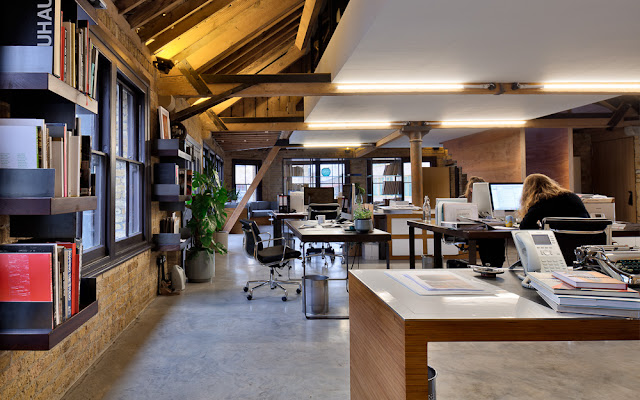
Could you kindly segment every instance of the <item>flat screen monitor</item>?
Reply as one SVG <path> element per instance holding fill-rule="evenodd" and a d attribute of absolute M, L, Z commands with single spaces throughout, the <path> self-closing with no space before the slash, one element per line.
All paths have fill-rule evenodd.
<path fill-rule="evenodd" d="M 490 189 L 492 209 L 495 211 L 515 211 L 519 209 L 523 186 L 523 183 L 490 183 Z"/>
<path fill-rule="evenodd" d="M 334 187 L 322 187 L 318 188 L 314 187 L 304 187 L 304 204 L 307 205 L 311 203 L 335 203 L 334 194 Z"/>
<path fill-rule="evenodd" d="M 489 182 L 477 182 L 473 184 L 472 198 L 472 202 L 478 206 L 478 212 L 479 216 L 483 217 L 488 217 L 492 216 L 493 212 L 491 203 L 491 199 L 489 187 Z"/>

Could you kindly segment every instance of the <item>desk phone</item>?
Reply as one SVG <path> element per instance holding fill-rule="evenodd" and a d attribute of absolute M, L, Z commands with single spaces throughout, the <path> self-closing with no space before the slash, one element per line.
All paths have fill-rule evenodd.
<path fill-rule="evenodd" d="M 565 271 L 569 270 L 553 232 L 548 230 L 524 230 L 511 232 L 514 242 L 522 263 L 525 275 L 531 272 L 544 272 Z M 529 284 L 530 279 L 527 276 L 523 281 L 522 285 L 527 288 L 531 288 Z"/>

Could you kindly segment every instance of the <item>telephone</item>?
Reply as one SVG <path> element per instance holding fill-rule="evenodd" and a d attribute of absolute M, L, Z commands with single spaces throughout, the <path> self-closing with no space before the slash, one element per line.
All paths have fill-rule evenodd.
<path fill-rule="evenodd" d="M 521 230 L 521 231 L 511 231 L 514 242 L 522 263 L 525 275 L 531 272 L 542 272 L 565 271 L 569 270 L 553 232 L 549 230 Z M 522 286 L 528 288 L 532 288 L 529 284 L 530 278 L 520 277 L 523 278 Z"/>

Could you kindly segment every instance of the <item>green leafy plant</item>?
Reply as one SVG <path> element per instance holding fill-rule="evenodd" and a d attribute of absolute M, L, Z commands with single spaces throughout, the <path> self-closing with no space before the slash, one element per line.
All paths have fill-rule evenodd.
<path fill-rule="evenodd" d="M 228 251 L 221 243 L 217 243 L 214 239 L 216 231 L 221 231 L 225 223 L 226 213 L 223 208 L 228 199 L 228 190 L 222 186 L 217 172 L 212 168 L 208 168 L 202 173 L 194 172 L 194 176 L 192 184 L 193 191 L 192 198 L 186 203 L 188 208 L 192 210 L 192 217 L 187 223 L 187 227 L 191 230 L 191 234 L 193 239 L 193 245 L 189 256 L 192 257 L 199 251 L 206 251 L 212 254 L 216 252 L 220 254 L 224 254 Z"/>
<path fill-rule="evenodd" d="M 353 215 L 354 219 L 357 220 L 364 220 L 371 219 L 373 215 L 372 211 L 368 209 L 361 205 L 357 207 Z"/>
<path fill-rule="evenodd" d="M 239 196 L 240 191 L 235 191 L 228 189 L 227 188 L 228 196 L 228 201 L 237 201 Z"/>

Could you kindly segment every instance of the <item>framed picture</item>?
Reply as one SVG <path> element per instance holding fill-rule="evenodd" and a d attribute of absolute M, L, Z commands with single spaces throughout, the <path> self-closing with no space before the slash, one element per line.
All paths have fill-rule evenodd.
<path fill-rule="evenodd" d="M 171 139 L 170 121 L 169 112 L 163 107 L 159 106 L 158 108 L 159 122 L 160 132 L 159 139 Z"/>

